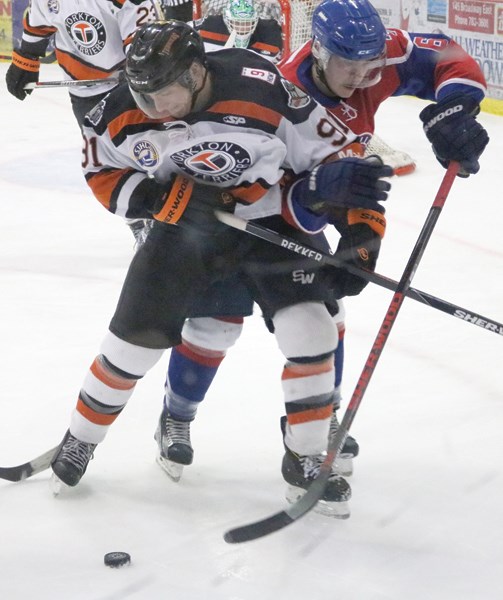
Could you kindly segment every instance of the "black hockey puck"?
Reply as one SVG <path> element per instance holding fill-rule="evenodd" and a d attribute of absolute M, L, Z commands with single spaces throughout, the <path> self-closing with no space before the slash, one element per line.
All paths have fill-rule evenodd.
<path fill-rule="evenodd" d="M 128 553 L 124 552 L 111 552 L 104 555 L 104 563 L 105 565 L 113 568 L 117 568 L 131 564 L 131 557 Z"/>

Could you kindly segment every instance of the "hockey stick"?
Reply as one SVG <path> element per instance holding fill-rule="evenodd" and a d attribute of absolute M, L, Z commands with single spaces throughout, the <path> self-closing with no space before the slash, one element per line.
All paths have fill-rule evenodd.
<path fill-rule="evenodd" d="M 236 37 L 236 31 L 233 29 L 230 34 L 228 39 L 223 47 L 224 49 L 227 48 L 233 48 L 234 46 L 235 41 Z"/>
<path fill-rule="evenodd" d="M 78 80 L 62 80 L 54 81 L 32 82 L 25 85 L 23 89 L 31 89 L 63 87 L 90 87 L 105 83 L 110 83 L 117 84 L 123 80 L 122 74 L 118 74 L 110 77 L 100 79 Z"/>
<path fill-rule="evenodd" d="M 21 465 L 10 467 L 0 467 L 0 479 L 4 479 L 13 482 L 18 482 L 37 474 L 49 468 L 52 460 L 59 447 L 58 445 L 43 454 Z"/>
<path fill-rule="evenodd" d="M 402 275 L 358 381 L 354 392 L 336 434 L 329 440 L 326 457 L 320 467 L 319 473 L 303 496 L 289 507 L 265 519 L 229 530 L 224 535 L 224 540 L 229 543 L 238 543 L 254 540 L 282 529 L 300 518 L 314 508 L 323 495 L 332 471 L 332 466 L 340 452 L 374 371 L 412 280 L 426 248 L 459 168 L 459 163 L 451 162 L 445 174 L 425 222 Z"/>
<path fill-rule="evenodd" d="M 288 249 L 293 252 L 312 259 L 320 263 L 346 269 L 350 273 L 361 277 L 375 284 L 394 292 L 397 288 L 398 282 L 390 278 L 345 262 L 335 255 L 324 253 L 312 247 L 301 244 L 295 240 L 275 231 L 269 229 L 259 224 L 247 221 L 233 214 L 216 210 L 215 214 L 222 223 L 239 230 L 249 233 L 273 244 Z M 503 336 L 503 324 L 484 316 L 410 286 L 405 293 L 407 297 L 469 323 Z"/>

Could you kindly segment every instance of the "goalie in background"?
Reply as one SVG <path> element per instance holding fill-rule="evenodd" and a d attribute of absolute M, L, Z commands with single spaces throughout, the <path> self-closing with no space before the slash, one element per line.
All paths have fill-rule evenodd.
<path fill-rule="evenodd" d="M 260 18 L 253 0 L 229 0 L 223 14 L 210 15 L 192 23 L 193 27 L 198 31 L 205 45 L 205 49 L 209 52 L 231 47 L 249 49 L 276 63 L 281 58 L 282 44 L 282 32 L 279 23 L 273 18 L 264 19 Z"/>

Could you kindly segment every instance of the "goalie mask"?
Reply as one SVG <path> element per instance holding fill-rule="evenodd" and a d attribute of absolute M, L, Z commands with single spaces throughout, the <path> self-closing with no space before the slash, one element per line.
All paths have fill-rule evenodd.
<path fill-rule="evenodd" d="M 317 74 L 322 82 L 331 90 L 341 97 L 349 97 L 354 89 L 369 87 L 379 82 L 386 62 L 386 30 L 375 8 L 366 0 L 325 0 L 316 9 L 313 14 L 312 28 L 313 34 L 312 54 L 315 60 Z"/>
<path fill-rule="evenodd" d="M 172 20 L 173 21 L 159 21 L 142 26 L 136 31 L 126 57 L 125 77 L 137 105 L 148 117 L 156 118 L 176 117 L 180 118 L 185 115 L 176 114 L 176 107 L 185 102 L 183 96 L 190 100 L 186 115 L 193 108 L 199 93 L 204 86 L 207 74 L 206 67 L 206 57 L 203 43 L 199 35 L 194 29 L 184 22 Z M 199 86 L 194 74 L 197 68 L 204 68 L 204 81 Z M 176 96 L 179 101 L 173 101 Z"/>
<path fill-rule="evenodd" d="M 242 48 L 247 48 L 251 37 L 258 23 L 258 16 L 254 5 L 253 0 L 230 0 L 224 13 L 223 18 L 226 26 L 230 34 L 235 36 L 233 47 Z"/>

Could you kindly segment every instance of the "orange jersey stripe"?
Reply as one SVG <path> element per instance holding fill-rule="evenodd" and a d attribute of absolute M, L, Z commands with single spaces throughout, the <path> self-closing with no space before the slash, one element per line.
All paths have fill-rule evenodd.
<path fill-rule="evenodd" d="M 143 112 L 138 109 L 133 109 L 124 112 L 110 122 L 108 126 L 108 130 L 112 139 L 122 131 L 122 129 L 129 125 L 135 125 L 152 121 Z M 168 121 L 169 119 L 160 120 L 161 121 Z"/>
<path fill-rule="evenodd" d="M 276 46 L 261 42 L 254 42 L 251 47 L 252 48 L 258 50 L 264 50 L 268 52 L 274 53 L 278 53 L 280 49 Z"/>
<path fill-rule="evenodd" d="M 282 115 L 276 111 L 251 102 L 235 100 L 218 102 L 212 106 L 209 112 L 212 112 L 222 114 L 235 114 L 251 118 L 271 124 L 276 128 L 278 127 L 282 118 Z"/>
<path fill-rule="evenodd" d="M 201 29 L 199 33 L 203 39 L 204 40 L 208 39 L 211 40 L 220 41 L 225 43 L 228 40 L 229 36 L 228 34 L 225 34 L 213 32 L 207 30 Z"/>
<path fill-rule="evenodd" d="M 108 387 L 119 390 L 131 390 L 136 384 L 137 380 L 133 379 L 127 379 L 113 373 L 108 369 L 104 365 L 98 356 L 91 366 L 90 370 L 96 378 Z"/>
<path fill-rule="evenodd" d="M 268 189 L 260 184 L 258 181 L 248 186 L 240 186 L 232 189 L 232 195 L 242 201 L 250 204 L 257 201 L 264 196 Z"/>
<path fill-rule="evenodd" d="M 289 364 L 283 369 L 282 380 L 291 379 L 323 374 L 329 372 L 333 369 L 333 359 L 331 358 L 328 360 L 320 363 L 312 364 Z"/>
<path fill-rule="evenodd" d="M 112 197 L 120 179 L 129 172 L 136 172 L 132 169 L 126 169 L 122 170 L 106 171 L 93 174 L 87 178 L 87 182 L 93 193 L 99 202 L 108 210 L 110 210 Z"/>
<path fill-rule="evenodd" d="M 85 418 L 89 421 L 95 424 L 100 425 L 110 425 L 113 423 L 120 413 L 120 411 L 117 413 L 109 415 L 102 414 L 95 411 L 89 407 L 79 398 L 77 403 L 76 410 Z"/>
<path fill-rule="evenodd" d="M 60 50 L 56 50 L 56 57 L 59 64 L 74 80 L 97 79 L 104 79 L 110 76 L 111 71 L 107 71 L 84 64 L 79 60 L 70 54 L 65 53 Z"/>
<path fill-rule="evenodd" d="M 331 404 L 327 406 L 310 409 L 297 413 L 287 414 L 288 423 L 291 425 L 296 425 L 317 420 L 329 419 L 333 412 L 333 408 Z"/>
<path fill-rule="evenodd" d="M 31 26 L 26 17 L 23 20 L 23 28 L 26 33 L 39 37 L 48 37 L 53 34 L 57 31 L 57 27 L 45 26 Z"/>

